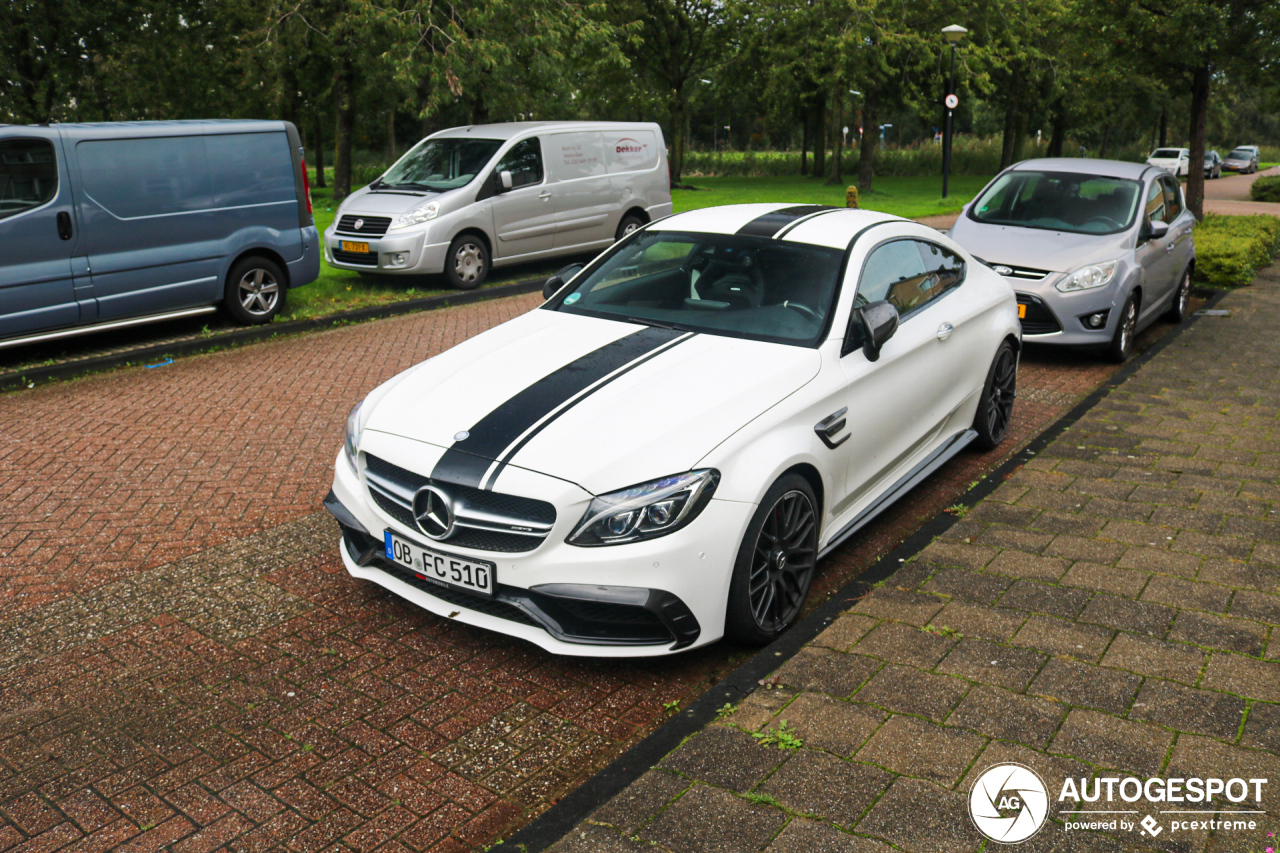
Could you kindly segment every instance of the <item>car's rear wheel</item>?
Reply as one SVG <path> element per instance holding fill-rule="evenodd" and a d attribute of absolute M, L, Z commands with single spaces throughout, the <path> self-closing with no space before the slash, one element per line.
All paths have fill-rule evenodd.
<path fill-rule="evenodd" d="M 635 231 L 644 225 L 644 221 L 634 214 L 627 214 L 621 221 L 615 234 L 615 241 L 621 240 Z"/>
<path fill-rule="evenodd" d="M 1006 340 L 1001 345 L 991 365 L 982 393 L 973 427 L 977 433 L 975 443 L 981 450 L 993 450 L 1008 436 L 1016 395 L 1018 358 L 1013 346 Z"/>
<path fill-rule="evenodd" d="M 1113 337 L 1108 347 L 1107 352 L 1109 359 L 1117 363 L 1122 363 L 1127 360 L 1130 354 L 1137 325 L 1137 300 L 1135 295 L 1131 294 L 1122 308 Z"/>
<path fill-rule="evenodd" d="M 730 639 L 753 645 L 763 645 L 773 640 L 796 620 L 809 590 L 816 565 L 819 526 L 818 503 L 807 480 L 796 473 L 783 476 L 770 487 L 753 516 L 739 549 L 730 586 L 725 632 Z"/>
<path fill-rule="evenodd" d="M 275 317 L 284 305 L 287 291 L 285 273 L 278 264 L 264 257 L 253 256 L 241 259 L 231 268 L 226 281 L 223 304 L 226 311 L 237 323 L 252 325 L 268 323 Z"/>
<path fill-rule="evenodd" d="M 1187 315 L 1191 288 L 1191 272 L 1189 268 L 1184 274 L 1178 285 L 1169 310 L 1165 316 L 1168 321 L 1174 323 L 1181 323 Z"/>
<path fill-rule="evenodd" d="M 462 290 L 469 290 L 477 288 L 487 279 L 490 268 L 490 257 L 488 247 L 476 234 L 465 233 L 455 238 L 450 246 L 446 257 L 445 270 L 446 279 L 452 287 Z"/>

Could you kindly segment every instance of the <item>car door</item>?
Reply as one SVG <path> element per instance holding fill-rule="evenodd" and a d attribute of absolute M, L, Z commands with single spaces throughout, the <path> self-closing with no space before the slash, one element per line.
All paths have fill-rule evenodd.
<path fill-rule="evenodd" d="M 840 362 L 848 383 L 848 427 L 858 446 L 848 455 L 847 489 L 837 513 L 864 505 L 907 472 L 944 438 L 943 427 L 968 392 L 963 374 L 979 334 L 967 320 L 968 309 L 952 297 L 963 280 L 963 262 L 953 253 L 927 241 L 909 238 L 890 238 L 870 250 L 857 281 L 856 307 L 885 299 L 899 309 L 900 325 L 873 362 L 866 357 L 854 328 Z"/>
<path fill-rule="evenodd" d="M 10 128 L 0 139 L 0 337 L 9 337 L 48 328 L 78 323 L 81 311 L 76 300 L 71 261 L 77 237 L 71 181 L 57 130 L 37 127 Z"/>
<path fill-rule="evenodd" d="M 604 155 L 601 135 L 597 130 L 550 134 L 546 139 L 547 147 L 546 158 L 551 175 L 554 180 L 555 232 L 553 244 L 556 249 L 586 248 L 612 241 L 614 224 L 619 219 L 618 204 L 611 191 Z"/>
<path fill-rule="evenodd" d="M 516 143 L 499 161 L 494 174 L 500 177 L 496 187 L 501 188 L 500 176 L 504 172 L 511 173 L 512 187 L 508 190 L 500 190 L 490 200 L 495 237 L 494 258 L 508 258 L 551 250 L 556 226 L 552 187 L 547 179 L 540 142 L 535 136 Z"/>
<path fill-rule="evenodd" d="M 1144 221 L 1135 254 L 1136 263 L 1143 269 L 1143 293 L 1139 322 L 1143 325 L 1153 312 L 1162 311 L 1162 303 L 1168 299 L 1173 263 L 1172 254 L 1176 237 L 1164 181 L 1174 179 L 1161 176 L 1153 179 L 1147 187 L 1145 196 Z M 1157 222 L 1164 223 L 1170 227 L 1168 233 L 1158 238 L 1151 236 L 1150 225 Z"/>
<path fill-rule="evenodd" d="M 1169 263 L 1167 267 L 1165 280 L 1166 288 L 1162 295 L 1162 301 L 1175 291 L 1183 273 L 1190 262 L 1192 253 L 1192 235 L 1195 222 L 1195 216 L 1186 209 L 1180 183 L 1167 177 L 1161 177 L 1160 181 L 1164 191 L 1170 226 L 1170 241 L 1166 249 Z"/>

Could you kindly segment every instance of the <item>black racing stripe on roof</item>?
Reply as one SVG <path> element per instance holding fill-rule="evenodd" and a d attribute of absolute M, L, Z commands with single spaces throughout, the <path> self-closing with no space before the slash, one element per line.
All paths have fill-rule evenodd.
<path fill-rule="evenodd" d="M 737 235 L 765 237 L 774 237 L 787 226 L 799 219 L 820 212 L 837 209 L 826 205 L 798 205 L 792 207 L 780 209 L 767 213 L 748 222 L 737 231 Z"/>
<path fill-rule="evenodd" d="M 518 438 L 540 420 L 580 392 L 617 370 L 687 333 L 683 331 L 656 327 L 647 327 L 609 343 L 561 367 L 519 392 L 485 416 L 468 430 L 468 437 L 451 445 L 437 463 L 431 475 L 433 480 L 479 488 L 487 468 Z"/>

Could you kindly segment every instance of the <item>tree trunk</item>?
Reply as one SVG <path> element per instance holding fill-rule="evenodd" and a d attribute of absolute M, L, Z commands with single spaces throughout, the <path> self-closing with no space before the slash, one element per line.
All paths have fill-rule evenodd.
<path fill-rule="evenodd" d="M 685 150 L 685 107 L 684 100 L 679 90 L 673 88 L 669 95 L 669 125 L 671 136 L 670 141 L 671 151 L 669 162 L 672 185 L 681 183 L 684 164 Z"/>
<path fill-rule="evenodd" d="M 811 108 L 806 106 L 803 113 L 801 158 L 799 175 L 806 177 L 809 173 L 808 152 L 810 144 Z"/>
<path fill-rule="evenodd" d="M 1159 121 L 1159 134 L 1158 147 L 1165 147 L 1167 144 L 1167 132 L 1168 124 L 1167 107 L 1162 105 Z"/>
<path fill-rule="evenodd" d="M 347 46 L 338 50 L 337 67 L 334 89 L 334 98 L 337 116 L 336 123 L 334 169 L 334 201 L 338 202 L 350 195 L 352 182 L 352 139 L 355 120 L 354 94 L 355 84 L 355 68 Z"/>
<path fill-rule="evenodd" d="M 1190 156 L 1189 173 L 1187 177 L 1186 198 L 1187 206 L 1199 220 L 1203 218 L 1204 184 L 1203 164 L 1206 144 L 1207 117 L 1210 88 L 1210 70 L 1207 64 L 1196 68 L 1193 76 L 1189 134 L 1190 138 Z"/>
<path fill-rule="evenodd" d="M 1103 128 L 1103 133 L 1098 155 L 1100 159 L 1105 159 L 1106 157 L 1111 131 L 1111 124 L 1109 119 Z"/>
<path fill-rule="evenodd" d="M 1017 121 L 1017 116 L 1019 108 L 1018 97 L 1015 90 L 1007 102 L 1002 137 L 1002 149 L 1000 166 L 1001 170 L 1012 164 L 1014 151 L 1014 139 L 1016 135 Z"/>
<path fill-rule="evenodd" d="M 826 167 L 825 149 L 826 145 L 826 100 L 825 95 L 819 95 L 816 101 L 814 109 L 815 114 L 814 131 L 812 137 L 814 146 L 813 155 L 813 168 L 812 173 L 815 178 L 825 175 Z"/>
<path fill-rule="evenodd" d="M 313 116 L 313 140 L 314 164 L 316 172 L 315 188 L 326 188 L 325 168 L 323 126 L 322 118 L 318 109 Z"/>
<path fill-rule="evenodd" d="M 1025 112 L 1019 110 L 1015 121 L 1014 132 L 1014 138 L 1012 152 L 1012 162 L 1018 162 L 1024 159 L 1024 150 L 1027 133 L 1026 128 L 1027 117 Z"/>
<path fill-rule="evenodd" d="M 391 163 L 397 159 L 397 152 L 395 128 L 395 124 L 396 112 L 393 106 L 389 110 L 387 129 L 387 135 L 388 153 Z"/>
<path fill-rule="evenodd" d="M 1063 102 L 1060 98 L 1056 103 L 1053 118 L 1051 137 L 1046 153 L 1047 157 L 1062 157 L 1066 131 L 1066 110 Z"/>
<path fill-rule="evenodd" d="M 826 182 L 829 185 L 843 185 L 842 164 L 842 158 L 843 138 L 842 134 L 843 118 L 843 105 L 844 99 L 839 95 L 843 90 L 843 86 L 838 86 L 834 91 L 832 117 L 830 132 L 832 157 Z"/>
<path fill-rule="evenodd" d="M 864 85 L 862 120 L 862 132 L 860 136 L 857 185 L 859 190 L 860 197 L 868 194 L 872 191 L 874 174 L 874 160 L 876 149 L 875 135 L 878 127 L 878 90 L 876 86 Z"/>

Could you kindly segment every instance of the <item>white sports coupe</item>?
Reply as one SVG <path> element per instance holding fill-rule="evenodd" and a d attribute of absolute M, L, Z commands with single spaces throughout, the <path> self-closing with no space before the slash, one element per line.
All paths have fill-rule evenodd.
<path fill-rule="evenodd" d="M 552 652 L 571 655 L 662 655 L 728 638 L 758 645 L 772 640 L 797 618 L 820 558 L 971 442 L 989 449 L 1006 437 L 1013 408 L 1020 343 L 1019 317 L 1011 285 L 938 231 L 905 219 L 867 211 L 807 205 L 748 204 L 697 210 L 659 220 L 624 238 L 584 268 L 568 267 L 547 282 L 545 304 L 403 372 L 372 391 L 351 413 L 326 505 L 341 525 L 341 557 L 348 571 L 441 616 L 531 641 Z"/>

